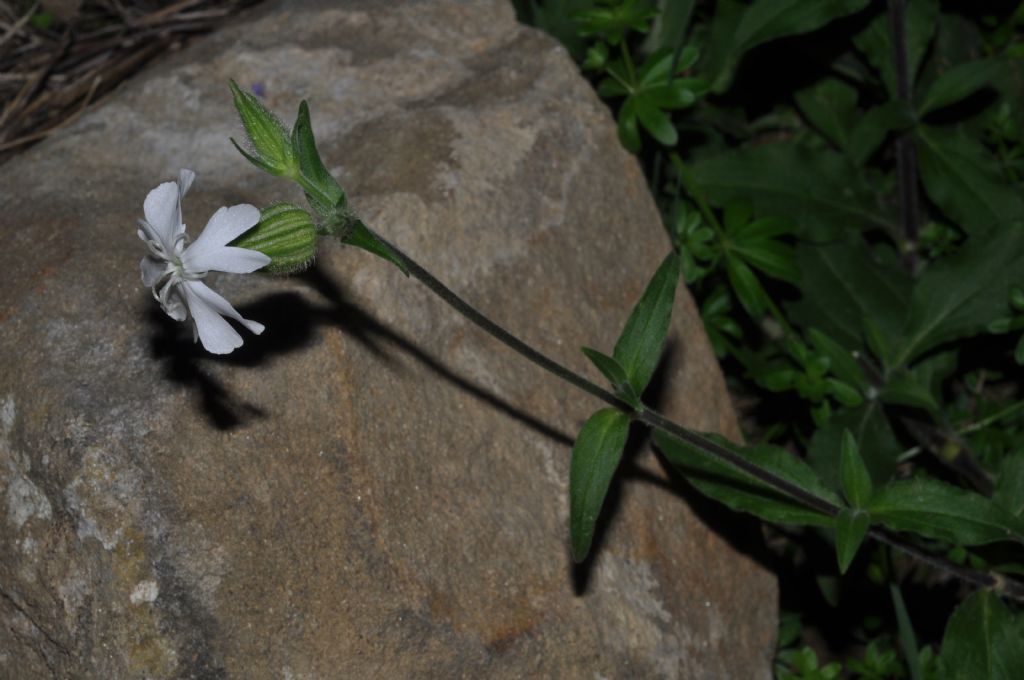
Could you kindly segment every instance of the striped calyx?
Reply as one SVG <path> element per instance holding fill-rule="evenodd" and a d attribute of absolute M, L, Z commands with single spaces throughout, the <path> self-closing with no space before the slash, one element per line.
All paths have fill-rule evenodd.
<path fill-rule="evenodd" d="M 269 273 L 288 274 L 300 272 L 312 264 L 316 254 L 318 234 L 310 216 L 304 209 L 289 203 L 275 203 L 262 210 L 260 221 L 255 227 L 234 241 L 231 245 L 258 251 L 271 258 L 271 263 L 262 270 Z"/>

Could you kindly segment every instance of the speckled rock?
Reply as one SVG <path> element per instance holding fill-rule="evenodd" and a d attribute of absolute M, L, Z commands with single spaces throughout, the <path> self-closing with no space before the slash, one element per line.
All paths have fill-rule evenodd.
<path fill-rule="evenodd" d="M 184 326 L 164 319 L 139 280 L 136 224 L 147 190 L 188 166 L 200 174 L 183 210 L 193 233 L 219 205 L 300 197 L 238 158 L 226 139 L 239 133 L 225 83 L 260 84 L 270 107 L 289 112 L 308 98 L 324 153 L 363 216 L 483 309 L 559 360 L 594 376 L 578 346 L 608 347 L 667 245 L 638 166 L 619 146 L 609 114 L 552 39 L 517 25 L 506 2 L 445 2 L 273 2 L 145 72 L 61 134 L 0 167 L 4 245 L 0 252 L 0 672 L 3 678 L 503 678 L 767 678 L 777 620 L 773 577 L 696 518 L 648 451 L 638 450 L 621 475 L 593 563 L 574 571 L 568 554 L 566 485 L 571 438 L 597 403 L 552 379 L 484 336 L 390 266 L 359 251 L 327 246 L 313 273 L 294 279 L 221 276 L 213 284 L 267 331 L 227 359 L 203 355 Z M 692 426 L 737 436 L 734 414 L 689 296 L 678 301 L 672 348 L 661 388 L 663 409 Z"/>

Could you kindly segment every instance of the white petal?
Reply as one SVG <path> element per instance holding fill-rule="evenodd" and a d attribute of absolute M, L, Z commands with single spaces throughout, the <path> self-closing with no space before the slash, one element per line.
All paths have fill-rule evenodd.
<path fill-rule="evenodd" d="M 181 283 L 172 276 L 158 292 L 154 291 L 156 299 L 159 301 L 163 310 L 168 316 L 177 321 L 183 321 L 187 318 L 187 314 L 184 293 L 183 294 Z"/>
<path fill-rule="evenodd" d="M 271 258 L 264 254 L 254 250 L 235 247 L 227 246 L 200 250 L 198 256 L 194 255 L 190 247 L 182 256 L 182 261 L 187 270 L 192 272 L 215 271 L 238 273 L 250 273 L 263 267 L 271 262 Z"/>
<path fill-rule="evenodd" d="M 143 284 L 149 287 L 153 287 L 165 273 L 167 268 L 167 263 L 150 256 L 145 256 L 140 263 Z"/>
<path fill-rule="evenodd" d="M 179 235 L 185 231 L 185 225 L 181 221 L 181 203 L 191 186 L 196 176 L 193 171 L 186 169 L 181 169 L 179 173 L 178 208 L 178 215 L 179 225 L 175 232 L 175 236 Z"/>
<path fill-rule="evenodd" d="M 241 323 L 249 330 L 255 334 L 261 334 L 265 327 L 257 322 L 245 319 L 239 314 L 227 300 L 200 281 L 187 281 L 186 285 L 189 292 L 197 296 L 214 309 L 220 314 L 231 318 Z"/>
<path fill-rule="evenodd" d="M 215 212 L 198 238 L 187 248 L 190 258 L 199 258 L 208 252 L 225 246 L 240 235 L 257 224 L 260 216 L 259 210 L 254 206 L 247 204 L 240 204 L 229 208 L 223 207 Z"/>
<path fill-rule="evenodd" d="M 201 287 L 211 292 L 202 282 L 188 281 L 181 284 L 183 289 L 191 315 L 195 324 L 195 330 L 204 348 L 208 351 L 215 354 L 227 354 L 243 344 L 241 337 L 220 314 L 218 310 L 213 307 L 195 291 Z"/>
<path fill-rule="evenodd" d="M 184 198 L 192 184 L 196 176 L 194 172 L 188 169 L 181 169 L 179 173 L 179 200 Z"/>
<path fill-rule="evenodd" d="M 149 192 L 144 202 L 144 210 L 146 221 L 153 230 L 156 237 L 168 253 L 173 252 L 174 240 L 180 232 L 181 225 L 180 212 L 180 204 L 178 186 L 176 182 L 165 182 Z"/>

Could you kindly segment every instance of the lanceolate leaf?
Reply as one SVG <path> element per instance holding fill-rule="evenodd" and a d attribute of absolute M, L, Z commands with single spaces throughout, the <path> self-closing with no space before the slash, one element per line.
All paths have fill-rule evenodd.
<path fill-rule="evenodd" d="M 660 360 L 669 325 L 676 290 L 680 275 L 680 258 L 674 253 L 669 253 L 652 278 L 626 323 L 613 351 L 613 357 L 624 370 L 636 394 L 642 394 Z"/>
<path fill-rule="evenodd" d="M 583 426 L 573 449 L 570 470 L 570 522 L 572 557 L 577 562 L 583 561 L 589 553 L 596 524 L 614 473 L 620 461 L 627 438 L 629 426 L 629 416 L 616 409 L 603 409 L 594 413 Z"/>
<path fill-rule="evenodd" d="M 726 270 L 729 281 L 738 298 L 743 306 L 755 321 L 760 321 L 765 306 L 766 294 L 753 271 L 738 257 L 726 257 Z"/>
<path fill-rule="evenodd" d="M 625 371 L 615 359 L 591 348 L 584 347 L 580 349 L 611 383 L 617 395 L 635 409 L 640 408 L 640 400 L 629 381 Z"/>
<path fill-rule="evenodd" d="M 844 410 L 834 415 L 826 425 L 815 432 L 808 449 L 808 463 L 829 488 L 841 490 L 841 458 L 840 454 L 844 429 L 849 429 L 856 439 L 860 455 L 871 475 L 873 486 L 877 488 L 889 481 L 896 466 L 896 460 L 902 449 L 879 402 L 871 399 L 858 407 Z"/>
<path fill-rule="evenodd" d="M 924 478 L 894 482 L 876 492 L 867 508 L 874 520 L 895 530 L 914 532 L 924 536 L 964 546 L 984 544 L 1007 540 L 1024 542 L 1024 520 L 1013 516 L 985 497 L 936 480 Z"/>
<path fill-rule="evenodd" d="M 870 516 L 865 511 L 843 508 L 836 517 L 835 527 L 836 550 L 840 573 L 845 573 L 856 554 L 865 537 L 870 524 Z"/>
<path fill-rule="evenodd" d="M 656 445 L 670 463 L 702 493 L 723 503 L 734 510 L 753 514 L 762 519 L 785 524 L 827 526 L 832 525 L 833 517 L 808 508 L 798 501 L 703 451 L 664 432 L 656 431 L 654 437 Z M 813 471 L 802 461 L 783 449 L 764 445 L 742 449 L 741 455 L 763 468 L 836 506 L 841 505 L 838 497 L 824 487 Z M 735 451 L 740 450 L 723 438 L 713 435 L 705 435 L 710 439 Z"/>
<path fill-rule="evenodd" d="M 302 100 L 291 135 L 291 146 L 298 159 L 300 171 L 305 178 L 316 187 L 326 200 L 327 204 L 315 194 L 307 193 L 311 204 L 322 216 L 329 216 L 337 205 L 344 206 L 346 198 L 344 192 L 323 164 L 316 146 L 311 124 L 308 102 Z"/>
<path fill-rule="evenodd" d="M 939 658 L 942 678 L 950 680 L 1016 680 L 1024 667 L 1024 638 L 1021 633 L 1022 627 L 1010 609 L 990 591 L 981 590 L 974 593 L 955 610 L 947 625 Z"/>
<path fill-rule="evenodd" d="M 842 437 L 840 477 L 844 495 L 853 508 L 864 508 L 870 503 L 873 490 L 872 480 L 861 456 L 857 442 L 850 430 L 845 430 Z"/>

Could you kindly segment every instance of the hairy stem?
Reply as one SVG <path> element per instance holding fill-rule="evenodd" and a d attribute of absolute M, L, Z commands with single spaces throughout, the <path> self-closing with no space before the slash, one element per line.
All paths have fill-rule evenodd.
<path fill-rule="evenodd" d="M 837 514 L 841 508 L 762 468 L 735 452 L 645 407 L 638 411 L 609 391 L 531 347 L 477 310 L 397 247 L 370 229 L 371 233 L 391 250 L 394 256 L 403 263 L 409 273 L 464 317 L 513 350 L 540 367 L 589 394 L 628 414 L 635 420 L 668 433 L 788 495 L 813 510 L 832 516 Z M 881 529 L 870 528 L 868 535 L 925 563 L 975 585 L 992 588 L 1006 597 L 1024 601 L 1024 583 L 1007 579 L 1001 575 L 965 568 L 929 554 Z"/>

